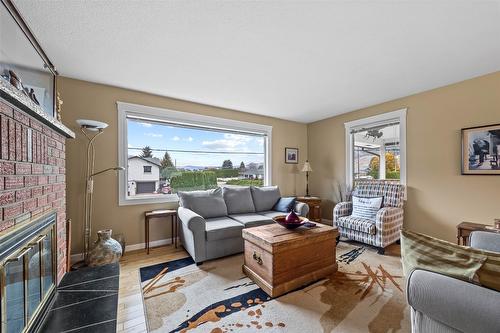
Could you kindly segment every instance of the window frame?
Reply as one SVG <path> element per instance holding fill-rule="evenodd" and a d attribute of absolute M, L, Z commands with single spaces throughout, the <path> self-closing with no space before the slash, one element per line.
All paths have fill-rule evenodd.
<path fill-rule="evenodd" d="M 143 173 L 152 173 L 152 166 L 150 165 L 145 166 L 147 165 L 143 166 Z M 148 169 L 148 171 L 145 170 Z"/>
<path fill-rule="evenodd" d="M 265 169 L 264 186 L 272 185 L 272 126 L 223 118 L 179 111 L 163 108 L 147 106 L 117 101 L 118 133 L 118 161 L 120 165 L 125 167 L 125 171 L 119 173 L 118 180 L 118 194 L 119 206 L 130 205 L 175 202 L 179 201 L 177 194 L 167 194 L 165 195 L 135 198 L 127 196 L 128 162 L 128 138 L 127 117 L 136 117 L 148 121 L 152 121 L 204 128 L 208 130 L 213 130 L 226 131 L 234 133 L 263 135 L 266 139 L 264 141 L 264 157 Z"/>
<path fill-rule="evenodd" d="M 403 108 L 398 110 L 360 119 L 344 123 L 345 129 L 345 151 L 346 169 L 345 178 L 347 186 L 352 188 L 354 182 L 353 151 L 354 145 L 353 138 L 351 131 L 360 128 L 379 125 L 383 125 L 391 122 L 398 121 L 400 125 L 399 127 L 400 145 L 400 183 L 405 186 L 405 198 L 406 196 L 407 172 L 407 153 L 406 151 L 407 147 L 406 130 L 407 108 Z"/>

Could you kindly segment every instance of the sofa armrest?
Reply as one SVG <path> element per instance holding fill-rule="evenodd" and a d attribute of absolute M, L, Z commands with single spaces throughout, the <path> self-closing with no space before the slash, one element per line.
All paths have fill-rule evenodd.
<path fill-rule="evenodd" d="M 500 252 L 500 233 L 487 232 L 483 231 L 473 231 L 470 236 L 470 245 L 471 247 L 483 250 L 496 252 Z"/>
<path fill-rule="evenodd" d="M 334 226 L 336 223 L 338 218 L 351 215 L 352 211 L 352 202 L 341 202 L 337 204 L 336 204 L 333 210 L 333 218 Z"/>
<path fill-rule="evenodd" d="M 500 292 L 489 289 L 470 283 L 428 271 L 420 270 L 414 270 L 408 278 L 407 287 L 407 297 L 409 305 L 415 310 L 420 312 L 432 319 L 442 323 L 461 332 L 496 332 L 500 326 L 500 318 L 498 304 L 500 304 Z"/>
<path fill-rule="evenodd" d="M 297 201 L 295 202 L 294 211 L 296 212 L 301 216 L 306 217 L 309 211 L 309 206 L 305 203 Z"/>
<path fill-rule="evenodd" d="M 178 216 L 181 222 L 190 230 L 194 233 L 205 232 L 205 225 L 206 223 L 204 218 L 198 214 L 191 210 L 183 207 L 179 207 L 178 210 Z"/>

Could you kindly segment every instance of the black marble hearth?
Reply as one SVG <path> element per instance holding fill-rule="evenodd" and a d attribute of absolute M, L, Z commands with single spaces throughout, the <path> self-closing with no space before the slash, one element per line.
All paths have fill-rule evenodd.
<path fill-rule="evenodd" d="M 119 280 L 119 263 L 91 268 L 83 268 L 66 274 L 58 287 L 55 299 L 48 313 L 40 332 L 49 333 L 76 332 L 74 333 L 89 332 L 112 333 L 116 332 L 116 324 L 118 300 Z"/>

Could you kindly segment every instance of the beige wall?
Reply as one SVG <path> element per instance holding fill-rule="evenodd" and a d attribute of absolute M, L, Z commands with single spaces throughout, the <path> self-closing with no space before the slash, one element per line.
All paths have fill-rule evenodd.
<path fill-rule="evenodd" d="M 76 140 L 67 140 L 67 216 L 73 220 L 73 240 L 72 253 L 81 253 L 81 247 L 84 183 L 84 170 L 86 142 L 75 124 L 76 119 L 92 119 L 106 122 L 110 125 L 96 141 L 96 170 L 117 165 L 117 115 L 116 102 L 120 101 L 201 114 L 262 124 L 273 126 L 272 147 L 272 175 L 273 183 L 280 186 L 283 195 L 302 195 L 305 191 L 305 176 L 297 171 L 307 157 L 307 125 L 303 124 L 219 108 L 98 84 L 66 78 L 59 78 L 58 87 L 64 102 L 63 109 L 63 122 L 78 134 Z M 144 242 L 144 230 L 143 213 L 147 210 L 176 206 L 169 204 L 118 206 L 118 190 L 117 177 L 112 174 L 105 174 L 95 180 L 93 231 L 111 227 L 114 233 L 124 233 L 128 245 Z M 170 238 L 170 222 L 168 225 L 162 221 L 152 221 L 151 240 Z M 284 163 L 284 147 L 299 147 L 299 165 L 288 165 Z"/>
<path fill-rule="evenodd" d="M 325 218 L 332 219 L 333 197 L 333 189 L 336 182 L 343 182 L 345 178 L 345 140 L 344 123 L 364 117 L 408 107 L 407 120 L 407 172 L 408 198 L 405 209 L 405 227 L 452 241 L 456 240 L 456 225 L 462 221 L 474 221 L 491 224 L 494 218 L 500 217 L 500 176 L 462 176 L 460 168 L 461 164 L 461 128 L 500 123 L 500 71 L 492 74 L 374 106 L 309 124 L 308 131 L 309 160 L 314 171 L 310 176 L 310 184 L 311 192 L 326 199 L 323 212 Z"/>

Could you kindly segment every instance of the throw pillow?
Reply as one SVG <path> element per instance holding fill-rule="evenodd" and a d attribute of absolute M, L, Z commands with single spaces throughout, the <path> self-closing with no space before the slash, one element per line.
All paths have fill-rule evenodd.
<path fill-rule="evenodd" d="M 216 188 L 216 189 L 204 191 L 179 191 L 178 194 L 180 200 L 179 205 L 191 210 L 205 218 L 219 217 L 228 215 L 227 207 L 222 195 L 222 188 Z"/>
<path fill-rule="evenodd" d="M 376 197 L 368 198 L 356 196 L 352 196 L 352 205 L 353 207 L 351 216 L 353 217 L 367 219 L 375 221 L 376 215 L 380 209 L 382 205 L 383 197 Z"/>
<path fill-rule="evenodd" d="M 280 199 L 281 195 L 278 186 L 254 187 L 252 185 L 251 190 L 254 205 L 257 212 L 267 211 L 271 210 Z"/>
<path fill-rule="evenodd" d="M 471 282 L 477 277 L 479 283 L 485 287 L 500 291 L 500 253 L 481 250 L 463 246 L 417 233 L 403 230 L 401 233 L 401 252 L 404 272 L 407 277 L 414 269 L 423 269 L 456 278 Z"/>
<path fill-rule="evenodd" d="M 254 213 L 255 209 L 254 204 L 252 198 L 250 187 L 223 187 L 223 196 L 227 206 L 228 214 Z"/>
<path fill-rule="evenodd" d="M 282 197 L 276 204 L 273 208 L 274 211 L 282 212 L 287 213 L 289 212 L 294 208 L 296 199 L 295 197 Z"/>

